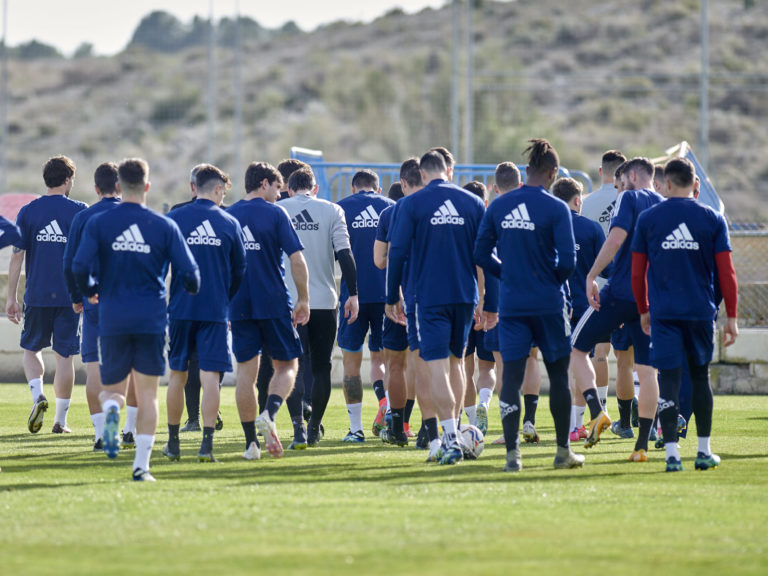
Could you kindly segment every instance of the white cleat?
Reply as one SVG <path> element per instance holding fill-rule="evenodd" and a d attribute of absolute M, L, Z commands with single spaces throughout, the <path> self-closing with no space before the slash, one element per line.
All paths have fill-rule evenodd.
<path fill-rule="evenodd" d="M 261 450 L 256 442 L 251 442 L 247 450 L 243 453 L 242 457 L 246 460 L 260 460 L 261 454 Z"/>

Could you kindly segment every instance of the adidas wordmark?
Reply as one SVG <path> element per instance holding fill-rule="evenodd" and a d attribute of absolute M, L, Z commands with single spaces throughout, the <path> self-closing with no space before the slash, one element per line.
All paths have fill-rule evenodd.
<path fill-rule="evenodd" d="M 212 227 L 209 220 L 205 219 L 196 229 L 191 232 L 189 237 L 186 240 L 189 245 L 200 245 L 221 246 L 221 240 L 217 238 L 215 232 Z"/>
<path fill-rule="evenodd" d="M 685 223 L 681 223 L 672 233 L 667 236 L 664 242 L 662 242 L 662 249 L 669 250 L 677 249 L 694 250 L 699 250 L 699 244 L 695 241 Z"/>
<path fill-rule="evenodd" d="M 67 238 L 54 218 L 44 229 L 43 229 L 38 232 L 36 239 L 39 242 L 52 242 L 67 243 Z"/>
<path fill-rule="evenodd" d="M 136 224 L 133 224 L 116 238 L 112 245 L 112 249 L 116 251 L 122 251 L 143 253 L 147 254 L 151 251 L 150 246 L 146 244 L 140 231 Z"/>
<path fill-rule="evenodd" d="M 247 225 L 243 229 L 244 240 L 244 244 L 245 250 L 260 250 L 261 248 L 259 243 L 255 241 L 255 238 Z"/>
<path fill-rule="evenodd" d="M 464 218 L 460 216 L 454 205 L 450 200 L 446 200 L 434 213 L 433 217 L 430 219 L 430 223 L 434 225 L 445 225 L 449 224 L 454 225 L 464 225 Z"/>
<path fill-rule="evenodd" d="M 532 231 L 535 230 L 535 224 L 530 219 L 525 203 L 521 203 L 507 215 L 501 223 L 501 227 L 507 229 L 519 229 Z"/>
<path fill-rule="evenodd" d="M 377 228 L 379 221 L 379 215 L 372 206 L 369 205 L 366 209 L 356 216 L 351 225 L 354 229 L 365 228 Z"/>

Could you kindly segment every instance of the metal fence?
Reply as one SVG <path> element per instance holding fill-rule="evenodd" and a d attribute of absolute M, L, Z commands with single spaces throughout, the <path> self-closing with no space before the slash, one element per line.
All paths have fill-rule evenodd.
<path fill-rule="evenodd" d="M 734 224 L 730 233 L 734 265 L 739 283 L 739 325 L 743 327 L 768 327 L 768 229 L 743 229 L 747 228 L 756 228 L 760 225 L 747 226 L 743 224 Z"/>

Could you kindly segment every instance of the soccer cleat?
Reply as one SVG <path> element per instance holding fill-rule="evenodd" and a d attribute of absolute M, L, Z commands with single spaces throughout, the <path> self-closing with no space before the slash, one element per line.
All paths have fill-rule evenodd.
<path fill-rule="evenodd" d="M 621 427 L 621 424 L 619 420 L 612 422 L 610 427 L 610 431 L 617 436 L 623 439 L 627 439 L 634 438 L 634 431 L 631 425 L 626 428 Z"/>
<path fill-rule="evenodd" d="M 95 452 L 102 451 L 103 449 L 103 445 L 101 437 L 94 442 L 93 451 Z"/>
<path fill-rule="evenodd" d="M 353 433 L 350 429 L 346 436 L 342 440 L 342 442 L 347 443 L 365 443 L 365 437 L 363 431 L 359 430 Z"/>
<path fill-rule="evenodd" d="M 156 482 L 155 478 L 147 471 L 140 468 L 136 468 L 133 472 L 132 479 L 135 481 L 141 481 Z"/>
<path fill-rule="evenodd" d="M 216 431 L 220 431 L 223 429 L 224 425 L 221 415 L 221 411 L 218 411 L 215 425 L 215 429 Z"/>
<path fill-rule="evenodd" d="M 444 449 L 441 457 L 438 464 L 445 465 L 451 465 L 459 463 L 463 460 L 463 452 L 459 444 L 456 442 L 449 446 Z"/>
<path fill-rule="evenodd" d="M 639 427 L 638 398 L 633 398 L 631 406 L 631 425 L 634 429 Z"/>
<path fill-rule="evenodd" d="M 587 434 L 586 427 L 582 426 L 579 428 L 574 428 L 570 433 L 569 438 L 571 442 L 577 442 L 586 438 Z"/>
<path fill-rule="evenodd" d="M 611 421 L 606 412 L 602 411 L 594 420 L 590 421 L 588 434 L 584 444 L 585 448 L 590 448 L 598 443 L 602 432 L 611 426 Z"/>
<path fill-rule="evenodd" d="M 416 441 L 415 445 L 417 449 L 429 449 L 429 440 L 426 426 L 422 425 L 418 432 Z"/>
<path fill-rule="evenodd" d="M 324 435 L 324 430 L 322 425 L 318 426 L 310 426 L 308 429 L 307 439 L 307 443 L 309 447 L 315 447 L 320 441 Z"/>
<path fill-rule="evenodd" d="M 306 401 L 302 401 L 302 409 L 303 417 L 306 422 L 308 422 L 311 416 L 312 412 L 312 408 L 311 404 L 307 403 Z"/>
<path fill-rule="evenodd" d="M 404 429 L 405 433 L 408 438 L 413 438 L 417 436 L 411 429 L 409 423 L 405 421 L 404 425 Z"/>
<path fill-rule="evenodd" d="M 662 432 L 660 426 L 658 429 L 652 426 L 649 435 L 649 441 L 657 441 L 657 444 L 662 444 L 656 448 L 663 447 Z"/>
<path fill-rule="evenodd" d="M 713 469 L 718 467 L 721 461 L 719 456 L 715 454 L 705 454 L 701 452 L 698 452 L 696 457 L 695 464 L 695 470 L 704 470 Z"/>
<path fill-rule="evenodd" d="M 523 438 L 526 443 L 539 443 L 539 436 L 535 428 L 534 424 L 529 421 L 525 421 L 523 425 Z"/>
<path fill-rule="evenodd" d="M 501 436 L 492 442 L 492 444 L 497 445 L 505 445 L 505 438 L 503 434 Z"/>
<path fill-rule="evenodd" d="M 174 461 L 180 461 L 180 450 L 178 447 L 174 450 L 170 445 L 170 443 L 166 443 L 163 447 L 161 451 L 162 455 L 166 456 L 169 460 Z"/>
<path fill-rule="evenodd" d="M 521 454 L 519 449 L 514 449 L 507 452 L 506 459 L 506 463 L 503 470 L 507 472 L 518 472 L 522 470 L 522 463 Z"/>
<path fill-rule="evenodd" d="M 648 458 L 647 455 L 646 450 L 640 449 L 632 452 L 628 459 L 629 462 L 647 462 Z"/>
<path fill-rule="evenodd" d="M 135 448 L 135 439 L 132 431 L 122 432 L 122 448 Z"/>
<path fill-rule="evenodd" d="M 488 426 L 488 410 L 486 406 L 482 404 L 478 404 L 476 410 L 476 425 L 483 435 L 487 434 Z"/>
<path fill-rule="evenodd" d="M 63 425 L 57 422 L 55 422 L 52 429 L 52 433 L 55 434 L 67 434 L 71 433 L 71 429 L 65 424 Z"/>
<path fill-rule="evenodd" d="M 677 428 L 678 436 L 687 430 L 687 423 L 685 419 L 682 415 L 678 414 L 677 423 Z"/>
<path fill-rule="evenodd" d="M 553 465 L 555 469 L 568 469 L 582 467 L 585 461 L 584 455 L 576 454 L 569 449 L 571 448 L 565 448 L 558 446 L 555 458 L 554 459 Z"/>
<path fill-rule="evenodd" d="M 666 472 L 676 472 L 683 471 L 683 467 L 681 461 L 672 457 L 666 458 Z"/>
<path fill-rule="evenodd" d="M 379 436 L 380 431 L 386 427 L 387 404 L 386 398 L 382 398 L 382 399 L 379 403 L 379 408 L 372 427 L 372 432 L 374 436 Z"/>
<path fill-rule="evenodd" d="M 119 452 L 120 447 L 118 435 L 120 415 L 117 407 L 113 406 L 106 412 L 103 434 L 103 447 L 104 451 L 109 458 L 116 458 Z"/>
<path fill-rule="evenodd" d="M 203 462 L 207 462 L 212 463 L 217 462 L 217 461 L 212 452 L 204 452 L 201 450 L 198 454 L 198 461 L 202 463 Z"/>
<path fill-rule="evenodd" d="M 201 431 L 201 426 L 200 428 L 199 420 L 195 419 L 188 419 L 185 424 L 180 430 L 182 432 L 194 432 Z"/>
<path fill-rule="evenodd" d="M 380 432 L 380 437 L 383 443 L 387 444 L 396 445 L 402 447 L 406 447 L 408 444 L 408 438 L 406 434 L 399 435 L 395 434 L 395 432 L 389 428 L 386 428 Z"/>
<path fill-rule="evenodd" d="M 37 433 L 42 427 L 44 414 L 48 408 L 48 402 L 45 396 L 41 394 L 34 403 L 28 419 L 28 428 L 31 433 Z"/>
<path fill-rule="evenodd" d="M 275 458 L 280 458 L 283 454 L 283 446 L 278 436 L 274 422 L 265 411 L 255 419 L 256 427 L 261 432 L 265 439 L 267 451 Z"/>
<path fill-rule="evenodd" d="M 428 463 L 434 462 L 438 462 L 441 460 L 443 453 L 442 444 L 436 443 L 434 447 L 429 448 L 429 452 L 426 461 Z"/>
<path fill-rule="evenodd" d="M 243 453 L 242 458 L 246 460 L 259 460 L 261 456 L 261 452 L 260 447 L 257 442 L 251 442 L 245 452 Z"/>

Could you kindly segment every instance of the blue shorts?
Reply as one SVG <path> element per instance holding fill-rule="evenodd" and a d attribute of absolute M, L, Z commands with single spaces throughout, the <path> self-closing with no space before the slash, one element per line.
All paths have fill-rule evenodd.
<path fill-rule="evenodd" d="M 88 308 L 83 310 L 82 316 L 81 345 L 81 358 L 83 363 L 98 362 L 98 309 L 94 308 Z"/>
<path fill-rule="evenodd" d="M 197 354 L 199 369 L 212 372 L 232 372 L 232 366 L 227 341 L 228 328 L 226 322 L 212 322 L 185 320 L 170 320 L 170 341 L 169 366 L 174 371 L 187 372 L 190 358 Z"/>
<path fill-rule="evenodd" d="M 53 350 L 62 357 L 67 357 L 78 354 L 80 350 L 79 315 L 74 312 L 71 306 L 61 307 L 37 307 L 24 305 L 23 324 L 20 345 L 23 349 L 36 352 L 51 346 L 51 337 L 53 337 Z"/>
<path fill-rule="evenodd" d="M 289 361 L 300 357 L 303 352 L 298 333 L 293 325 L 291 313 L 287 314 L 281 318 L 240 320 L 231 322 L 233 350 L 237 362 L 243 363 L 250 360 L 264 352 L 272 358 L 281 361 Z"/>
<path fill-rule="evenodd" d="M 476 352 L 479 359 L 488 362 L 494 362 L 493 352 L 487 348 L 485 344 L 486 332 L 482 330 L 476 331 L 478 330 L 470 329 L 465 352 L 465 357 L 472 355 Z"/>
<path fill-rule="evenodd" d="M 591 307 L 585 312 L 573 333 L 573 347 L 583 352 L 592 350 L 595 345 L 606 341 L 611 337 L 611 333 L 623 324 L 629 336 L 629 341 L 634 348 L 634 360 L 636 364 L 650 365 L 650 338 L 642 332 L 636 305 L 634 301 L 624 300 L 613 298 L 605 287 L 600 293 L 601 307 L 599 311 Z M 613 341 L 615 350 L 629 349 L 620 347 L 625 343 Z"/>
<path fill-rule="evenodd" d="M 571 348 L 571 332 L 570 323 L 564 308 L 562 313 L 535 315 L 537 316 L 506 316 L 500 317 L 499 326 L 499 339 L 501 355 L 505 362 L 518 360 L 529 357 L 531 347 L 538 347 L 545 361 L 553 362 L 565 356 L 570 356 Z"/>
<path fill-rule="evenodd" d="M 382 350 L 383 324 L 385 313 L 383 303 L 364 303 L 359 305 L 359 313 L 357 319 L 352 324 L 348 324 L 347 320 L 344 316 L 344 302 L 340 302 L 338 322 L 337 341 L 339 348 L 348 352 L 358 352 L 362 351 L 366 335 L 369 334 L 368 343 L 368 350 L 377 352 Z"/>
<path fill-rule="evenodd" d="M 394 322 L 387 317 L 385 317 L 384 322 L 382 345 L 384 349 L 401 352 L 408 349 L 408 335 L 406 327 Z"/>
<path fill-rule="evenodd" d="M 425 361 L 429 361 L 447 358 L 451 355 L 458 358 L 463 358 L 467 340 L 472 325 L 475 305 L 462 303 L 458 304 L 425 307 L 416 305 L 415 309 L 416 321 L 420 345 L 420 355 Z"/>
<path fill-rule="evenodd" d="M 611 332 L 610 341 L 614 350 L 623 351 L 629 350 L 632 344 L 631 334 L 628 325 L 625 324 L 618 328 L 617 328 Z"/>
<path fill-rule="evenodd" d="M 688 359 L 693 366 L 702 366 L 710 363 L 712 359 L 714 346 L 714 322 L 710 320 L 655 320 L 651 319 L 651 357 L 654 367 L 661 369 L 674 369 L 686 364 Z"/>
<path fill-rule="evenodd" d="M 99 336 L 99 360 L 102 385 L 114 385 L 126 379 L 133 369 L 142 374 L 153 376 L 163 376 L 166 364 L 164 355 L 166 339 L 165 334 L 120 334 L 120 335 Z"/>
<path fill-rule="evenodd" d="M 498 324 L 491 330 L 485 332 L 483 340 L 484 340 L 484 347 L 492 353 L 500 351 L 499 340 L 499 329 Z"/>
<path fill-rule="evenodd" d="M 418 351 L 420 347 L 419 333 L 416 318 L 415 305 L 406 312 L 407 328 L 407 340 L 410 351 Z"/>

